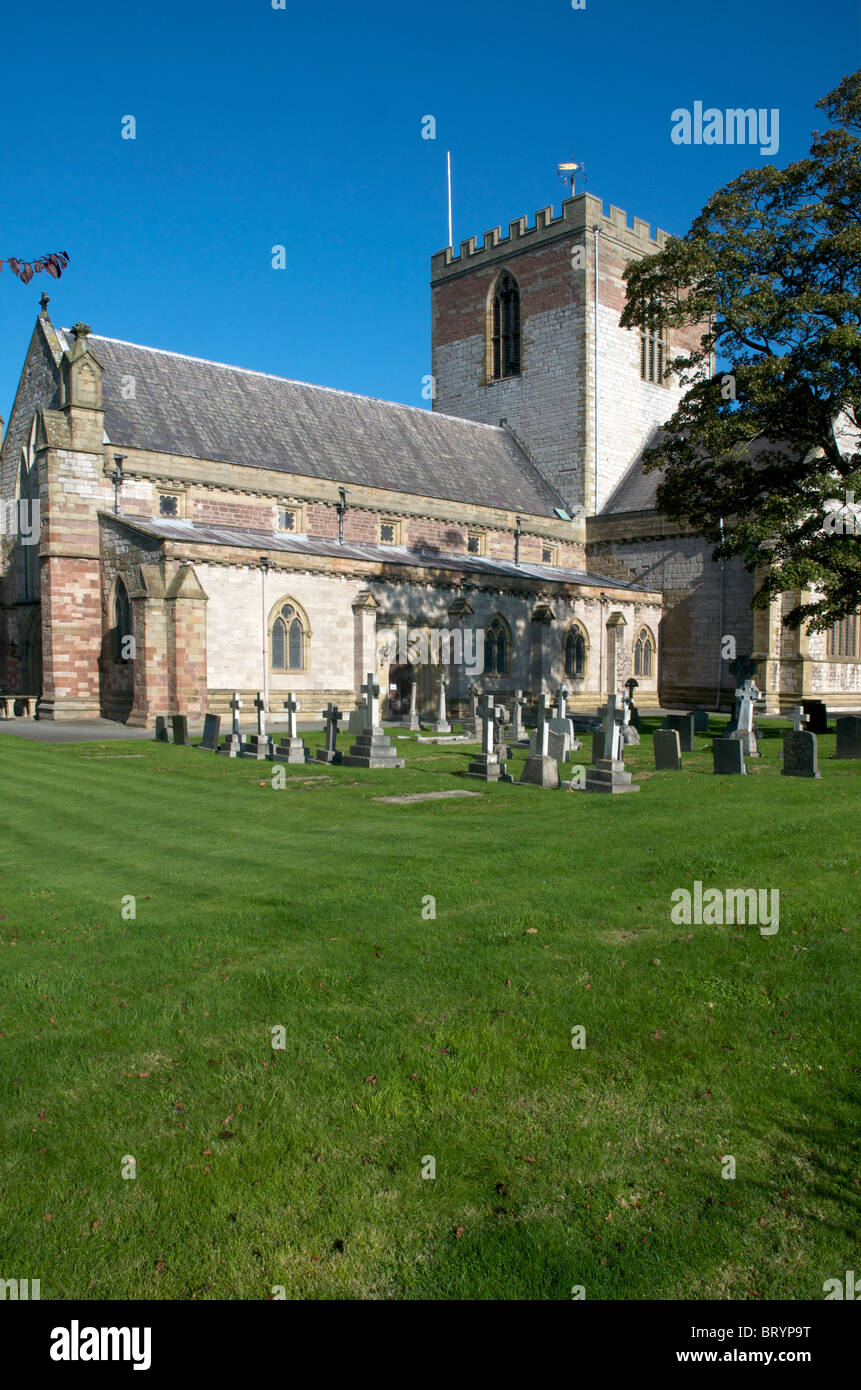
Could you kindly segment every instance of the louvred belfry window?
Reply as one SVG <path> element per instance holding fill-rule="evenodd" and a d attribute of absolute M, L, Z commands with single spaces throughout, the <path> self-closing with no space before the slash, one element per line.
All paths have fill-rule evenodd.
<path fill-rule="evenodd" d="M 491 373 L 495 380 L 520 375 L 521 367 L 520 295 L 515 279 L 506 271 L 498 281 L 492 304 Z"/>

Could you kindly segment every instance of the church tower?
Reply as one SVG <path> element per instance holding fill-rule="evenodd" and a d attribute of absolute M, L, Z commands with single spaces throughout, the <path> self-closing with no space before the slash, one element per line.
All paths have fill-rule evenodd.
<path fill-rule="evenodd" d="M 457 257 L 449 247 L 431 257 L 434 409 L 492 425 L 504 420 L 572 512 L 581 507 L 588 516 L 599 512 L 657 429 L 673 413 L 682 393 L 674 382 L 662 381 L 663 368 L 679 343 L 619 327 L 625 301 L 624 270 L 630 258 L 660 251 L 669 235 L 636 218 L 630 228 L 624 211 L 613 206 L 605 217 L 601 199 L 582 193 L 564 201 L 559 217 L 549 207 L 537 212 L 531 228 L 524 217 L 510 223 L 506 238 L 499 227 L 485 233 L 481 247 L 473 237 L 462 243 Z"/>

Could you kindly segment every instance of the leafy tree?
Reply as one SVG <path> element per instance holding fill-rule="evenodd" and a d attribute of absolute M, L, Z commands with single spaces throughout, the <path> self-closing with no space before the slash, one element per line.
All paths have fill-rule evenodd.
<path fill-rule="evenodd" d="M 70 259 L 66 251 L 42 256 L 31 262 L 20 260 L 14 257 L 6 258 L 6 263 L 13 274 L 19 277 L 26 286 L 35 274 L 44 271 L 59 280 L 63 271 L 68 265 Z M 0 272 L 4 263 L 0 258 Z"/>
<path fill-rule="evenodd" d="M 646 451 L 644 468 L 664 470 L 657 492 L 658 505 L 669 518 L 690 523 L 716 544 L 714 559 L 740 555 L 749 569 L 764 568 L 753 606 L 763 608 L 778 594 L 814 589 L 813 601 L 799 601 L 783 618 L 788 627 L 820 630 L 858 608 L 861 597 L 861 511 L 852 508 L 861 494 L 861 71 L 848 76 L 817 104 L 834 124 L 824 134 L 814 131 L 809 156 L 780 170 L 771 166 L 745 172 L 711 197 L 684 237 L 670 239 L 660 253 L 629 264 L 623 325 L 687 330 L 688 346 L 668 364 L 688 390 L 658 441 Z"/>

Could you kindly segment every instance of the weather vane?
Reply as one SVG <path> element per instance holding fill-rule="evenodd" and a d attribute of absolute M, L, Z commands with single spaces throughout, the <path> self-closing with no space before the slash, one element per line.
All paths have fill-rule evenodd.
<path fill-rule="evenodd" d="M 585 166 L 582 162 L 574 162 L 573 157 L 567 162 L 559 163 L 556 168 L 563 186 L 570 185 L 570 197 L 574 197 L 576 180 L 577 176 L 582 176 L 585 184 L 586 179 Z"/>

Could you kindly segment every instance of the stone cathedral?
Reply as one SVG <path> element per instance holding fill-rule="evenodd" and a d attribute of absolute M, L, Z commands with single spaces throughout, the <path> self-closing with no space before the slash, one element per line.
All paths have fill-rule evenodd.
<path fill-rule="evenodd" d="M 858 705 L 861 688 L 858 619 L 849 619 L 823 634 L 790 634 L 781 627 L 781 605 L 755 615 L 749 606 L 756 581 L 736 560 L 717 566 L 703 538 L 663 517 L 655 508 L 655 476 L 642 473 L 641 453 L 681 396 L 663 370 L 676 344 L 620 327 L 626 261 L 661 248 L 667 236 L 584 193 L 534 216 L 436 254 L 431 261 L 433 410 L 408 407 L 100 336 L 82 322 L 67 330 L 53 326 L 44 301 L 31 338 L 3 445 L 1 692 L 36 697 L 39 719 L 110 719 L 148 727 L 158 714 L 224 712 L 235 689 L 249 706 L 260 689 L 274 715 L 295 690 L 305 717 L 315 717 L 330 699 L 352 710 L 369 670 L 378 673 L 385 717 L 402 715 L 414 673 L 422 712 L 432 711 L 439 675 L 447 678 L 449 709 L 462 709 L 469 681 L 505 700 L 517 687 L 535 697 L 565 683 L 571 709 L 592 710 L 633 675 L 640 705 L 730 707 L 733 683 L 720 656 L 723 633 L 760 661 L 758 680 L 772 712 L 812 695 L 835 707 Z M 478 675 L 433 642 L 438 633 L 471 635 L 483 668 Z M 404 629 L 413 647 L 380 637 Z"/>

